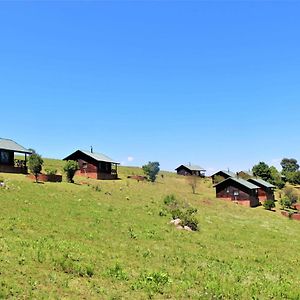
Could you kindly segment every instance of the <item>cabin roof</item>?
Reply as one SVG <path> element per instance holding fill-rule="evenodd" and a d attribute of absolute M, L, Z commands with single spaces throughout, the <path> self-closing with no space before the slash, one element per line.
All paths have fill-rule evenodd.
<path fill-rule="evenodd" d="M 174 170 L 176 170 L 183 166 L 184 167 L 192 171 L 206 171 L 205 169 L 198 165 L 181 165 Z"/>
<path fill-rule="evenodd" d="M 32 154 L 32 151 L 29 150 L 20 145 L 14 141 L 10 139 L 8 139 L 0 138 L 0 149 L 5 150 L 6 150 L 12 151 L 20 153 Z"/>
<path fill-rule="evenodd" d="M 212 176 L 213 176 L 221 172 L 231 177 L 236 177 L 236 173 L 232 172 L 228 170 L 220 170 L 211 175 Z"/>
<path fill-rule="evenodd" d="M 251 181 L 250 180 L 254 182 L 255 183 L 261 184 L 262 185 L 268 188 L 275 188 L 275 186 L 268 182 L 260 178 L 251 178 L 247 180 Z"/>
<path fill-rule="evenodd" d="M 243 171 L 243 170 L 237 173 L 243 173 L 248 175 L 252 177 L 254 176 L 254 175 L 252 171 Z"/>
<path fill-rule="evenodd" d="M 225 182 L 234 181 L 248 188 L 249 189 L 259 189 L 259 187 L 252 183 L 241 178 L 231 177 L 228 178 L 224 180 L 219 183 L 215 184 L 214 187 L 216 187 L 216 186 Z"/>
<path fill-rule="evenodd" d="M 85 150 L 77 150 L 65 158 L 64 159 L 64 160 L 68 160 L 70 156 L 71 156 L 77 152 L 79 152 L 83 153 L 88 156 L 99 162 L 101 161 L 106 162 L 112 163 L 119 164 L 119 162 L 117 162 L 112 159 L 104 154 L 100 153 L 93 152 L 93 153 L 89 151 Z"/>

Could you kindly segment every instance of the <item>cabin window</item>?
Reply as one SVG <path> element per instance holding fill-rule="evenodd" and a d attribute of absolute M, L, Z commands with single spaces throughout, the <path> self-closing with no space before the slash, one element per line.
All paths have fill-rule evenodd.
<path fill-rule="evenodd" d="M 226 191 L 228 194 L 230 191 L 230 189 L 228 187 Z"/>
<path fill-rule="evenodd" d="M 87 163 L 85 162 L 82 163 L 82 168 L 85 169 L 87 169 Z"/>
<path fill-rule="evenodd" d="M 234 196 L 238 196 L 239 195 L 239 191 L 234 191 Z"/>
<path fill-rule="evenodd" d="M 0 154 L 0 162 L 3 164 L 8 164 L 9 162 L 9 160 L 10 156 L 8 151 L 1 151 Z"/>

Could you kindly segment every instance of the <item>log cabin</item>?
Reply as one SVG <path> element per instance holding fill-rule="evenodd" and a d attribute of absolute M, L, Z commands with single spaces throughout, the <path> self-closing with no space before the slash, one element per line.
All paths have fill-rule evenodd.
<path fill-rule="evenodd" d="M 82 176 L 89 178 L 98 179 L 109 180 L 114 179 L 118 179 L 117 167 L 119 163 L 105 155 L 100 153 L 94 153 L 91 148 L 91 151 L 79 150 L 76 151 L 71 154 L 62 160 L 72 160 L 77 161 L 79 165 L 79 169 L 75 175 Z"/>
<path fill-rule="evenodd" d="M 8 139 L 0 138 L 0 172 L 9 173 L 13 173 L 26 174 L 28 173 L 27 162 L 27 155 L 33 154 L 31 153 L 33 152 L 29 150 L 20 145 L 14 141 L 10 139 Z M 15 154 L 19 154 L 24 155 L 24 160 L 15 157 Z"/>
<path fill-rule="evenodd" d="M 259 201 L 258 194 L 259 187 L 252 183 L 243 179 L 234 177 L 230 177 L 214 185 L 216 189 L 216 198 L 222 198 L 226 200 L 235 202 L 246 206 L 255 207 L 259 205 Z"/>
<path fill-rule="evenodd" d="M 199 166 L 195 165 L 181 165 L 174 170 L 176 170 L 178 175 L 182 175 L 187 176 L 192 175 L 201 177 L 205 177 L 205 169 Z"/>
<path fill-rule="evenodd" d="M 258 186 L 259 187 L 258 194 L 259 200 L 263 202 L 266 200 L 275 200 L 274 193 L 275 186 L 264 180 L 260 178 L 249 178 L 247 181 L 252 183 Z"/>

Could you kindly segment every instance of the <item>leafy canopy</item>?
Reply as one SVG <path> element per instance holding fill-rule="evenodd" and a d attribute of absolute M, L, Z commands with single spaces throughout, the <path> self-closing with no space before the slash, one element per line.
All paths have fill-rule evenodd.
<path fill-rule="evenodd" d="M 36 182 L 38 181 L 38 174 L 41 172 L 43 163 L 44 163 L 42 158 L 41 155 L 37 154 L 38 153 L 33 153 L 33 154 L 29 156 L 28 161 L 28 166 L 31 173 L 35 176 Z"/>
<path fill-rule="evenodd" d="M 280 164 L 281 164 L 282 168 L 282 172 L 285 176 L 285 173 L 290 172 L 294 172 L 298 171 L 299 167 L 299 164 L 298 164 L 296 159 L 292 158 L 288 159 L 289 158 L 283 158 Z"/>
<path fill-rule="evenodd" d="M 262 178 L 262 179 L 267 181 L 270 180 L 271 176 L 271 172 L 269 166 L 264 162 L 259 162 L 257 165 L 253 166 L 252 171 L 254 175 Z"/>
<path fill-rule="evenodd" d="M 142 168 L 144 172 L 147 176 L 151 182 L 155 182 L 156 178 L 157 175 L 160 170 L 159 165 L 160 165 L 159 162 L 147 162 L 149 163 L 143 166 L 142 167 Z"/>

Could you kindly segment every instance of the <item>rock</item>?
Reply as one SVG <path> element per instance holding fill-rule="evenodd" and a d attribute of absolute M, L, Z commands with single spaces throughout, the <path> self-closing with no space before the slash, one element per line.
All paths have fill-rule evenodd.
<path fill-rule="evenodd" d="M 178 219 L 174 219 L 174 223 L 172 223 L 176 226 L 181 224 L 181 219 L 177 218 Z"/>
<path fill-rule="evenodd" d="M 175 229 L 181 230 L 185 229 L 180 225 L 179 225 L 175 227 L 177 228 Z"/>
<path fill-rule="evenodd" d="M 184 230 L 188 231 L 192 231 L 192 229 L 188 226 L 184 226 L 184 228 L 183 226 Z"/>

